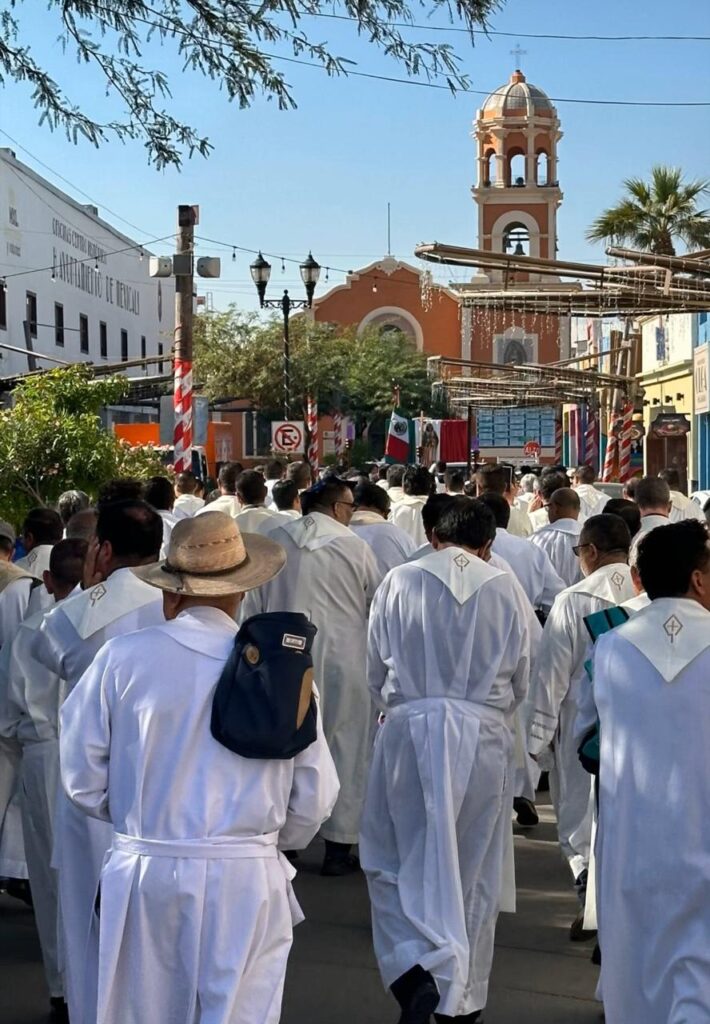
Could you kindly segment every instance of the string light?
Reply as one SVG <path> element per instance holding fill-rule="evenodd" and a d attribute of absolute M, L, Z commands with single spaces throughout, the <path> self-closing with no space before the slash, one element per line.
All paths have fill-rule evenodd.
<path fill-rule="evenodd" d="M 236 248 L 232 247 L 232 262 L 236 262 L 237 259 Z"/>
<path fill-rule="evenodd" d="M 139 261 L 141 261 L 142 262 L 144 258 L 144 252 L 142 246 L 139 251 Z"/>
<path fill-rule="evenodd" d="M 283 257 L 281 257 L 281 271 L 283 275 L 286 271 L 286 269 L 285 262 Z"/>
<path fill-rule="evenodd" d="M 325 269 L 325 282 L 328 282 L 329 280 L 329 269 L 327 266 Z"/>
<path fill-rule="evenodd" d="M 375 279 L 372 286 L 372 292 L 375 293 L 378 291 L 376 277 Z"/>
<path fill-rule="evenodd" d="M 53 264 L 51 272 L 51 281 L 53 282 L 57 281 L 56 280 L 55 268 Z M 3 287 L 4 285 L 4 278 L 3 280 Z"/>

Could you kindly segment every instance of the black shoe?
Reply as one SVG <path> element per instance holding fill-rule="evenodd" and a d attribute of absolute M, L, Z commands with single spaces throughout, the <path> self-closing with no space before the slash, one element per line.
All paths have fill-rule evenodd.
<path fill-rule="evenodd" d="M 517 817 L 517 823 L 523 827 L 531 827 L 536 826 L 539 822 L 539 817 L 534 803 L 529 799 L 522 797 L 514 798 L 513 807 Z"/>
<path fill-rule="evenodd" d="M 32 908 L 33 904 L 29 881 L 22 879 L 8 878 L 5 882 L 4 888 L 7 895 L 17 898 L 27 906 Z"/>
<path fill-rule="evenodd" d="M 454 1017 L 434 1014 L 435 1021 L 439 1024 L 449 1024 L 449 1022 L 459 1022 L 459 1024 L 483 1024 L 483 1020 L 481 1017 L 482 1010 L 479 1010 L 467 1015 Z"/>
<path fill-rule="evenodd" d="M 359 860 L 356 856 L 351 854 L 341 855 L 325 855 L 320 874 L 327 877 L 338 877 L 343 876 L 357 872 L 361 870 Z"/>
<path fill-rule="evenodd" d="M 537 788 L 537 793 L 549 792 L 549 773 L 545 771 L 541 773 Z"/>
<path fill-rule="evenodd" d="M 399 1019 L 399 1024 L 430 1024 L 432 1014 L 440 1001 L 440 995 L 436 983 L 432 980 L 426 980 L 413 993 Z"/>
<path fill-rule="evenodd" d="M 50 1000 L 50 1016 L 52 1021 L 58 1024 L 70 1024 L 67 1004 L 63 997 L 52 997 Z"/>
<path fill-rule="evenodd" d="M 591 957 L 591 963 L 597 966 L 601 966 L 602 960 L 601 950 L 599 945 L 597 941 Z"/>
<path fill-rule="evenodd" d="M 596 938 L 597 934 L 597 930 L 588 930 L 584 929 L 584 918 L 585 914 L 584 907 L 581 907 L 575 919 L 570 928 L 570 941 L 575 942 L 584 942 Z"/>

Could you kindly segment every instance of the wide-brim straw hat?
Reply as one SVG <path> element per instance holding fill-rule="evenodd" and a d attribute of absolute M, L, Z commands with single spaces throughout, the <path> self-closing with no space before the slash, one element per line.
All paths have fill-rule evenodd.
<path fill-rule="evenodd" d="M 273 579 L 285 567 L 286 553 L 282 546 L 262 535 L 241 532 L 233 519 L 225 513 L 214 511 L 178 521 L 172 530 L 166 558 L 159 562 L 133 568 L 134 574 L 147 583 L 162 590 L 193 597 L 225 596 L 253 589 Z"/>

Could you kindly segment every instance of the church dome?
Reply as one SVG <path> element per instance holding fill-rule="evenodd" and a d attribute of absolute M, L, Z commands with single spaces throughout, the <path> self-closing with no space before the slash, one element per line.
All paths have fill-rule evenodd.
<path fill-rule="evenodd" d="M 555 109 L 549 97 L 539 88 L 527 82 L 525 76 L 520 70 L 516 70 L 511 76 L 510 81 L 493 92 L 485 101 L 482 108 L 482 114 L 484 118 L 514 117 L 530 117 L 534 116 L 555 117 Z"/>

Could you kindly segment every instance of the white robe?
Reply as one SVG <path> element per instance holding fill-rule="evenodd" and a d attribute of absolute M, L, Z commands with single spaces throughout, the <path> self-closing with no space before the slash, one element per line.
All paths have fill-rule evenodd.
<path fill-rule="evenodd" d="M 554 760 L 550 773 L 551 793 L 557 816 L 560 846 L 575 879 L 589 866 L 592 818 L 591 778 L 579 762 L 576 735 L 578 704 L 585 678 L 585 661 L 591 644 L 584 622 L 584 616 L 621 603 L 635 596 L 629 567 L 623 563 L 604 566 L 559 595 L 545 624 L 537 667 L 531 683 L 530 705 L 532 709 L 529 730 L 529 753 L 540 756 L 552 744 Z"/>
<path fill-rule="evenodd" d="M 511 816 L 513 793 L 510 776 L 513 708 L 524 696 L 528 685 L 529 636 L 509 577 L 462 549 L 450 546 L 393 570 L 380 587 L 373 603 L 369 636 L 368 681 L 374 699 L 387 714 L 378 732 L 362 826 L 360 854 L 372 902 L 374 946 L 383 980 L 387 986 L 417 963 L 433 974 L 442 996 L 437 1011 L 447 1015 L 464 1015 L 485 1006 L 496 919 L 502 899 L 505 854 L 512 846 Z"/>
<path fill-rule="evenodd" d="M 249 505 L 244 507 L 233 517 L 241 532 L 252 533 L 266 533 L 286 521 L 277 510 L 272 510 L 262 506 Z"/>
<path fill-rule="evenodd" d="M 427 496 L 419 495 L 414 496 L 403 494 L 401 499 L 392 503 L 390 517 L 391 522 L 405 531 L 412 539 L 416 546 L 424 545 L 427 541 L 421 514 L 422 509 L 427 500 Z"/>
<path fill-rule="evenodd" d="M 671 490 L 671 499 L 672 505 L 670 515 L 670 521 L 674 523 L 682 521 L 686 519 L 696 519 L 704 524 L 707 522 L 705 515 L 700 505 L 689 498 L 681 492 L 677 491 Z"/>
<path fill-rule="evenodd" d="M 0 593 L 0 646 L 13 639 L 20 623 L 26 615 L 50 606 L 52 600 L 45 587 L 33 585 L 32 580 L 26 578 L 10 582 Z M 37 581 L 42 581 L 44 571 L 48 569 L 52 545 L 39 545 L 15 563 L 15 567 L 28 573 Z"/>
<path fill-rule="evenodd" d="M 58 730 L 59 709 L 64 698 L 65 688 L 63 681 L 38 664 L 32 653 L 34 634 L 46 614 L 41 611 L 23 621 L 5 656 L 0 656 L 0 736 L 18 741 L 22 752 L 19 789 L 24 843 L 35 916 L 48 988 L 52 997 L 63 996 L 63 987 L 57 944 L 57 877 L 51 865 L 55 811 L 59 774 Z"/>
<path fill-rule="evenodd" d="M 635 564 L 637 560 L 638 548 L 641 541 L 648 533 L 655 529 L 671 525 L 672 519 L 666 516 L 654 514 L 642 516 L 640 529 L 637 534 L 633 538 L 629 556 L 630 564 Z"/>
<path fill-rule="evenodd" d="M 320 694 L 325 734 L 341 781 L 340 795 L 331 818 L 320 831 L 326 840 L 342 843 L 356 843 L 365 788 L 374 713 L 366 683 L 367 617 L 369 604 L 381 579 L 373 554 L 367 544 L 347 527 L 320 513 L 312 513 L 272 532 L 270 536 L 286 549 L 287 565 L 276 578 L 257 590 L 249 592 L 241 605 L 240 620 L 261 612 L 282 611 L 302 612 L 316 625 L 318 632 L 313 645 L 314 675 Z"/>
<path fill-rule="evenodd" d="M 63 964 L 66 996 L 69 1005 L 72 1024 L 94 1024 L 96 992 L 96 945 L 89 942 L 97 884 L 102 863 L 111 840 L 111 829 L 105 824 L 88 817 L 60 794 L 55 821 L 54 866 L 58 869 L 61 933 L 65 960 Z M 108 639 L 164 621 L 161 592 L 139 580 L 128 567 L 113 572 L 106 581 L 67 599 L 47 614 L 35 634 L 33 655 L 41 664 L 66 681 L 68 692 L 73 689 Z"/>
<path fill-rule="evenodd" d="M 493 552 L 502 556 L 510 565 L 534 608 L 550 609 L 557 595 L 564 589 L 566 585 L 556 572 L 547 554 L 538 546 L 532 544 L 528 541 L 510 534 L 508 530 L 498 527 L 492 548 Z"/>
<path fill-rule="evenodd" d="M 530 516 L 528 514 L 527 510 L 511 506 L 508 530 L 513 536 L 524 538 L 530 537 L 533 532 L 533 527 Z"/>
<path fill-rule="evenodd" d="M 277 1024 L 293 924 L 302 918 L 289 883 L 295 872 L 277 849 L 305 848 L 333 806 L 338 790 L 337 776 L 319 722 L 317 740 L 294 759 L 266 761 L 239 757 L 212 738 L 210 724 L 214 687 L 235 639 L 236 623 L 220 610 L 206 607 L 186 610 L 174 621 L 108 642 L 67 700 L 62 712 L 62 781 L 71 799 L 85 812 L 111 824 L 114 842 L 101 874 L 100 912 L 93 922 L 99 936 L 98 1024 L 147 1024 L 149 1020 L 209 1024 Z"/>
<path fill-rule="evenodd" d="M 176 520 L 186 518 L 190 518 L 195 515 L 197 511 L 204 507 L 205 503 L 204 499 L 196 495 L 188 494 L 181 494 L 175 500 L 173 508 L 173 514 Z"/>
<path fill-rule="evenodd" d="M 407 561 L 417 548 L 416 543 L 407 532 L 395 524 L 384 519 L 376 512 L 361 511 L 355 513 L 350 525 L 353 532 L 364 540 L 371 548 L 382 576 L 386 575 L 389 570 Z"/>
<path fill-rule="evenodd" d="M 157 510 L 163 522 L 163 533 L 160 554 L 161 559 L 166 557 L 173 528 L 179 520 L 175 515 L 173 511 L 164 510 Z"/>
<path fill-rule="evenodd" d="M 548 556 L 554 568 L 567 587 L 572 586 L 580 581 L 583 576 L 578 556 L 574 553 L 573 549 L 579 542 L 579 537 L 581 530 L 581 523 L 573 519 L 563 518 L 553 523 L 549 523 L 535 532 L 530 539 L 533 544 L 541 548 Z"/>
<path fill-rule="evenodd" d="M 705 1024 L 710 1018 L 710 783 L 707 761 L 710 744 L 710 614 L 694 602 L 681 599 L 658 599 L 621 626 L 598 639 L 593 669 L 601 738 L 599 825 L 596 846 L 598 872 L 599 938 L 602 953 L 601 989 L 607 1024 Z"/>
<path fill-rule="evenodd" d="M 599 490 L 590 484 L 580 484 L 573 487 L 579 497 L 581 506 L 580 511 L 582 520 L 597 514 L 601 514 L 606 503 L 610 500 L 610 496 Z"/>

